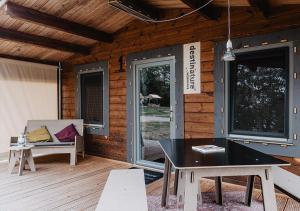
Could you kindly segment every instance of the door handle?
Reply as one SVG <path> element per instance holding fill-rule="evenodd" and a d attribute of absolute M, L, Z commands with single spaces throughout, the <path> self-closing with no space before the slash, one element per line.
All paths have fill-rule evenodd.
<path fill-rule="evenodd" d="M 174 121 L 173 120 L 173 110 L 171 105 L 170 110 L 170 122 Z"/>

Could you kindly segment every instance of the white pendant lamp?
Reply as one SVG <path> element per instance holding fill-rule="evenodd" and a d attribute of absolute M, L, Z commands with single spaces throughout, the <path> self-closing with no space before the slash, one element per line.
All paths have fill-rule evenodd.
<path fill-rule="evenodd" d="M 233 48 L 232 43 L 230 38 L 231 36 L 231 25 L 230 8 L 230 0 L 228 0 L 228 40 L 226 46 L 226 50 L 224 54 L 222 59 L 225 61 L 234 61 L 235 59 L 235 55 L 233 51 Z"/>

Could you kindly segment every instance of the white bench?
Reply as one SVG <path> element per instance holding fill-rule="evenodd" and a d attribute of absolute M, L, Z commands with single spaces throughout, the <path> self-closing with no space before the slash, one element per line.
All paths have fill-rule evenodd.
<path fill-rule="evenodd" d="M 142 169 L 128 169 L 124 170 L 113 170 L 111 171 L 99 201 L 96 211 L 148 211 L 146 192 L 144 177 L 144 173 Z"/>
<path fill-rule="evenodd" d="M 62 120 L 28 120 L 26 128 L 27 128 L 27 131 L 32 131 L 42 127 L 40 126 L 46 126 L 52 138 L 53 142 L 47 142 L 31 143 L 33 146 L 32 151 L 33 155 L 39 155 L 62 154 L 70 154 L 70 165 L 74 166 L 77 162 L 77 153 L 82 153 L 83 159 L 85 154 L 84 146 L 83 127 L 83 119 L 64 119 Z M 74 125 L 79 134 L 79 135 L 75 137 L 75 142 L 61 142 L 56 138 L 54 134 L 58 132 L 70 124 Z M 16 145 L 17 138 L 12 136 L 11 142 L 11 146 Z"/>

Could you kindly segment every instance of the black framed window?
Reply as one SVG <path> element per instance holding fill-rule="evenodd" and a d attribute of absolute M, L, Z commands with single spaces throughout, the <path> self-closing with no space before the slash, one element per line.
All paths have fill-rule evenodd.
<path fill-rule="evenodd" d="M 229 108 L 229 134 L 246 135 L 284 138 L 288 138 L 289 118 L 289 47 L 281 47 L 279 48 L 239 53 L 236 56 L 236 61 L 229 63 L 229 95 L 230 99 Z"/>
<path fill-rule="evenodd" d="M 80 78 L 81 88 L 81 118 L 84 119 L 84 123 L 87 124 L 94 124 L 103 125 L 103 72 L 101 71 L 102 72 L 97 72 L 87 73 L 81 74 Z"/>

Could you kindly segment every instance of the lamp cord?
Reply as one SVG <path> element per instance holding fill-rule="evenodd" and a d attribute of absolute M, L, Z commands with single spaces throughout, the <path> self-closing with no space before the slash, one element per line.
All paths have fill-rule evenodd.
<path fill-rule="evenodd" d="M 230 0 L 228 0 L 228 40 L 230 40 L 231 36 L 231 9 L 230 6 L 231 8 L 230 4 Z"/>

